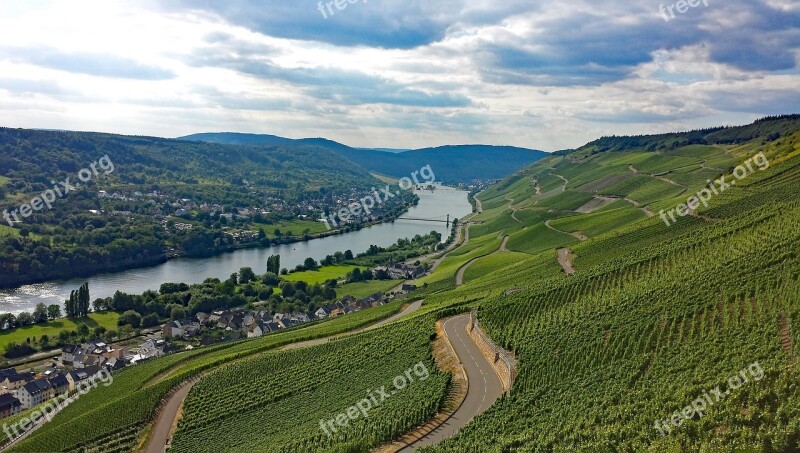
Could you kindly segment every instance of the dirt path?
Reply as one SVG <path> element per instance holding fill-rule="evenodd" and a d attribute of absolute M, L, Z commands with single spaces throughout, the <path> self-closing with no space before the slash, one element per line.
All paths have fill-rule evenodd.
<path fill-rule="evenodd" d="M 678 196 L 682 195 L 688 191 L 688 187 L 678 183 L 662 175 L 672 172 L 670 171 L 659 175 L 651 174 L 646 175 L 663 181 L 676 186 L 682 188 L 683 190 Z M 639 171 L 632 165 L 630 165 L 629 168 L 630 171 L 635 174 L 639 174 Z M 651 216 L 653 215 L 648 215 Z"/>
<path fill-rule="evenodd" d="M 508 207 L 512 212 L 511 216 L 516 222 L 521 223 L 523 222 L 517 218 L 516 215 L 517 209 L 513 207 L 513 199 L 507 196 L 505 196 L 505 200 L 509 201 Z"/>
<path fill-rule="evenodd" d="M 568 184 L 569 182 L 567 179 L 560 175 L 553 173 L 551 173 L 552 175 L 557 177 L 563 180 L 564 182 L 564 184 L 561 189 L 561 192 L 565 192 Z"/>
<path fill-rule="evenodd" d="M 175 391 L 171 393 L 168 399 L 159 412 L 150 435 L 150 440 L 145 449 L 145 453 L 162 453 L 168 448 L 168 444 L 177 425 L 178 417 L 178 412 L 182 410 L 184 400 L 188 396 L 189 392 L 194 385 L 205 373 L 183 383 Z"/>
<path fill-rule="evenodd" d="M 162 404 L 146 447 L 144 453 L 163 453 L 169 444 L 175 427 L 178 421 L 185 400 L 194 384 L 214 369 L 205 372 L 179 385 L 178 390 L 174 391 L 168 395 L 168 399 Z M 424 301 L 416 301 L 401 312 L 391 316 L 367 327 L 345 333 L 323 338 L 293 343 L 279 349 L 286 350 L 323 344 L 331 340 L 377 328 L 385 325 L 418 310 Z M 229 363 L 220 366 L 229 365 Z"/>
<path fill-rule="evenodd" d="M 627 197 L 625 197 L 624 200 L 629 203 L 635 207 L 637 207 L 644 212 L 647 217 L 653 217 L 655 214 L 646 206 L 641 206 L 641 204 L 637 201 Z"/>
<path fill-rule="evenodd" d="M 571 275 L 575 273 L 572 263 L 572 251 L 568 248 L 562 248 L 557 250 L 558 257 L 558 261 L 567 275 Z"/>
<path fill-rule="evenodd" d="M 478 214 L 483 212 L 482 205 L 481 201 L 475 196 L 474 198 L 476 202 L 476 206 L 477 212 Z"/>
<path fill-rule="evenodd" d="M 508 252 L 507 244 L 510 238 L 510 236 L 506 235 L 503 240 L 498 251 L 501 252 Z"/>
<path fill-rule="evenodd" d="M 469 261 L 460 267 L 457 272 L 455 278 L 455 282 L 456 286 L 461 286 L 463 283 L 465 273 L 468 268 L 478 260 L 487 256 L 500 252 L 508 252 L 507 245 L 509 238 L 506 234 L 497 251 L 484 255 L 474 258 Z"/>
<path fill-rule="evenodd" d="M 588 240 L 589 238 L 580 232 L 568 232 L 560 230 L 550 225 L 551 220 L 547 220 L 544 224 L 546 227 L 554 231 L 572 236 L 579 240 L 584 241 Z"/>
<path fill-rule="evenodd" d="M 465 271 L 476 261 L 482 257 L 478 257 L 472 259 L 463 265 L 459 268 L 455 277 L 455 285 L 458 286 L 462 285 Z"/>

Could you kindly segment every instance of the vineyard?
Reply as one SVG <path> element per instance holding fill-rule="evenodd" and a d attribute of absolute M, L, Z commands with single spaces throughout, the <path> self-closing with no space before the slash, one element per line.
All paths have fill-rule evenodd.
<path fill-rule="evenodd" d="M 333 447 L 345 449 L 375 445 L 401 434 L 436 414 L 444 400 L 450 376 L 433 372 L 436 368 L 430 357 L 429 341 L 433 331 L 433 318 L 429 316 L 413 323 L 405 322 L 392 329 L 379 329 L 316 347 L 277 353 L 268 353 L 223 368 L 200 381 L 189 393 L 171 452 L 198 452 L 213 439 L 218 451 L 258 451 L 261 445 L 272 445 L 271 451 L 325 451 Z M 413 382 L 377 407 L 369 411 L 367 418 L 361 417 L 328 437 L 320 427 L 320 420 L 332 419 L 366 396 L 372 388 L 392 388 L 392 379 L 421 360 L 432 373 L 428 379 Z"/>
<path fill-rule="evenodd" d="M 519 374 L 510 398 L 503 399 L 455 437 L 430 451 L 502 451 L 511 450 L 608 451 L 716 451 L 720 450 L 797 451 L 800 438 L 800 395 L 796 344 L 800 339 L 800 228 L 800 163 L 795 158 L 754 176 L 747 183 L 714 200 L 704 214 L 716 221 L 688 217 L 669 228 L 655 218 L 617 228 L 613 233 L 574 246 L 579 273 L 569 278 L 545 278 L 521 292 L 506 297 L 495 290 L 480 302 L 482 323 L 496 341 L 515 352 L 520 360 Z M 656 420 L 664 420 L 754 361 L 763 367 L 765 378 L 742 386 L 717 403 L 703 416 L 685 422 L 665 437 L 655 427 Z M 490 274 L 495 279 L 503 270 Z"/>

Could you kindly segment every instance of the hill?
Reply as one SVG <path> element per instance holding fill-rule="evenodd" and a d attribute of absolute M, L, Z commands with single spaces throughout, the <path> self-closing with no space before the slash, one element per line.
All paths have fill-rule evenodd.
<path fill-rule="evenodd" d="M 160 262 L 169 254 L 208 255 L 243 246 L 264 245 L 277 237 L 254 236 L 261 227 L 270 233 L 290 223 L 295 233 L 281 236 L 280 241 L 300 239 L 307 233 L 324 232 L 324 226 L 314 221 L 326 206 L 335 206 L 334 199 L 358 191 L 365 192 L 381 183 L 366 171 L 326 149 L 307 145 L 240 146 L 84 132 L 47 131 L 0 128 L 0 212 L 20 212 L 15 219 L 11 214 L 0 232 L 0 249 L 4 258 L 0 264 L 0 286 L 12 286 L 27 282 L 129 268 Z M 64 197 L 53 195 L 49 208 L 34 210 L 27 218 L 19 208 L 46 191 L 52 191 L 68 178 L 72 187 Z M 86 181 L 78 181 L 82 168 L 90 173 Z M 298 220 L 304 214 L 310 221 Z"/>
<path fill-rule="evenodd" d="M 206 133 L 187 136 L 179 139 L 231 144 L 285 144 L 289 143 L 318 146 L 332 151 L 372 172 L 398 178 L 408 175 L 426 165 L 431 165 L 439 181 L 447 183 L 465 183 L 479 180 L 483 181 L 500 179 L 548 155 L 544 152 L 523 148 L 507 146 L 475 145 L 454 145 L 396 152 L 373 149 L 358 149 L 324 138 L 309 138 L 294 140 L 267 135 L 224 133 Z"/>

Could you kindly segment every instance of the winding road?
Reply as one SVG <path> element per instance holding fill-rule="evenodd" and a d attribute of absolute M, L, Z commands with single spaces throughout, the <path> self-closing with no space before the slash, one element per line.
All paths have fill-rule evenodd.
<path fill-rule="evenodd" d="M 447 320 L 443 325 L 445 334 L 452 345 L 467 375 L 468 385 L 466 398 L 457 410 L 440 426 L 422 438 L 400 450 L 405 453 L 414 451 L 418 448 L 436 444 L 454 435 L 477 415 L 481 414 L 491 406 L 503 393 L 502 383 L 491 365 L 486 359 L 467 332 L 470 322 L 469 314 L 465 314 Z"/>

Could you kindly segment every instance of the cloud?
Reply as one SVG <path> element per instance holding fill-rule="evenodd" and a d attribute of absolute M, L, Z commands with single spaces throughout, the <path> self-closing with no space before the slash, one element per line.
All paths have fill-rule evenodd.
<path fill-rule="evenodd" d="M 281 50 L 270 46 L 247 43 L 226 37 L 222 39 L 208 39 L 214 45 L 201 48 L 184 60 L 191 66 L 204 67 L 224 68 L 259 78 L 266 81 L 286 82 L 312 97 L 346 105 L 369 104 L 391 104 L 424 107 L 465 107 L 471 105 L 472 101 L 468 97 L 458 94 L 438 92 L 409 87 L 385 77 L 370 75 L 358 70 L 319 66 L 303 67 L 289 67 L 278 65 L 272 58 L 281 55 Z"/>
<path fill-rule="evenodd" d="M 0 55 L 15 62 L 27 63 L 37 66 L 69 72 L 102 77 L 148 80 L 164 80 L 174 77 L 173 72 L 157 67 L 148 65 L 126 58 L 108 54 L 98 54 L 86 52 L 64 52 L 54 48 L 36 47 L 29 48 L 12 48 L 4 50 Z"/>

